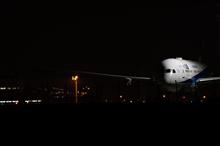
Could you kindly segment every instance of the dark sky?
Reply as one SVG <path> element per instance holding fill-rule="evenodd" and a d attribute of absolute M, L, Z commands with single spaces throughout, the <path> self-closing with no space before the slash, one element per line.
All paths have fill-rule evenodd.
<path fill-rule="evenodd" d="M 88 6 L 64 3 L 36 3 L 16 3 L 13 1 L 9 1 L 1 5 L 1 33 L 2 37 L 1 42 L 1 63 L 3 70 L 21 70 L 25 68 L 26 70 L 55 69 L 59 70 L 66 69 L 81 69 L 117 73 L 134 73 L 138 71 L 145 73 L 152 73 L 157 63 L 163 59 L 170 57 L 182 56 L 187 59 L 197 59 L 201 56 L 204 62 L 211 64 L 217 60 L 218 64 L 220 55 L 219 50 L 219 17 L 218 4 L 212 3 L 187 3 L 170 5 L 158 4 L 151 4 L 143 6 L 143 8 L 133 8 L 128 6 L 122 7 L 114 7 L 106 5 L 100 6 Z M 218 71 L 216 63 L 213 68 Z"/>

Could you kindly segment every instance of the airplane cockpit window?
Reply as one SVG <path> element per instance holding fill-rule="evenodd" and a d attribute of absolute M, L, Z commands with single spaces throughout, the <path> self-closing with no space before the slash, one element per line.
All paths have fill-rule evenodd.
<path fill-rule="evenodd" d="M 171 69 L 167 69 L 166 68 L 165 73 L 171 73 Z"/>
<path fill-rule="evenodd" d="M 172 69 L 167 69 L 166 68 L 165 73 L 176 73 L 176 70 Z"/>

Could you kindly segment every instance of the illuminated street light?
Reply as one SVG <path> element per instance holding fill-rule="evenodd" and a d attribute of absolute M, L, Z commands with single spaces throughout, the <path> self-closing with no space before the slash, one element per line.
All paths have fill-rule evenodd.
<path fill-rule="evenodd" d="M 75 99 L 76 105 L 78 103 L 78 99 L 77 95 L 78 91 L 77 86 L 78 83 L 77 82 L 79 77 L 76 75 L 77 76 L 72 76 L 72 79 L 75 83 Z"/>
<path fill-rule="evenodd" d="M 77 74 L 76 76 L 72 76 L 72 80 L 76 81 L 78 78 Z"/>

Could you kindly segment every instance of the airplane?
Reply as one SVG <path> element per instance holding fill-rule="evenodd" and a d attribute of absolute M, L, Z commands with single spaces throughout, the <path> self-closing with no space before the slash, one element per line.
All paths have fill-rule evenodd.
<path fill-rule="evenodd" d="M 156 82 L 158 84 L 164 89 L 167 91 L 172 92 L 176 92 L 181 90 L 182 89 L 190 89 L 195 88 L 201 83 L 205 83 L 205 84 L 210 82 L 220 80 L 220 77 L 212 77 L 210 76 L 206 65 L 200 62 L 189 60 L 184 59 L 181 57 L 177 57 L 175 58 L 170 58 L 166 59 L 161 62 L 162 71 L 160 72 L 161 76 L 156 79 L 152 77 L 145 77 L 129 76 L 121 75 L 109 74 L 92 72 L 80 71 L 78 73 L 94 75 L 109 77 L 118 78 L 123 78 L 128 80 L 127 85 L 130 85 L 132 82 L 132 80 L 144 80 Z"/>

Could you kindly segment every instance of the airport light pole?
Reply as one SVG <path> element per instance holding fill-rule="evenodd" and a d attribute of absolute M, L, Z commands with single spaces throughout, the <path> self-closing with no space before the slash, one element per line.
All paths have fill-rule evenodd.
<path fill-rule="evenodd" d="M 72 76 L 72 79 L 75 83 L 75 102 L 77 105 L 78 101 L 78 95 L 77 97 L 78 88 L 77 90 L 78 86 L 77 88 L 78 84 L 77 82 L 78 80 L 78 76 L 76 75 L 77 76 Z"/>

